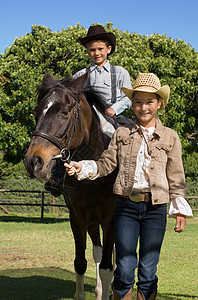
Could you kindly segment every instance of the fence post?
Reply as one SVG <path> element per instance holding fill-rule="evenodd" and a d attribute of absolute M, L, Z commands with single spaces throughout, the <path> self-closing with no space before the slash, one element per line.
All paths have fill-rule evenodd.
<path fill-rule="evenodd" d="M 55 196 L 52 196 L 52 205 L 53 203 L 52 210 L 53 214 L 55 214 L 55 205 L 54 207 L 55 203 Z"/>
<path fill-rule="evenodd" d="M 44 192 L 41 193 L 42 198 L 41 209 L 41 218 L 45 217 L 44 216 Z"/>

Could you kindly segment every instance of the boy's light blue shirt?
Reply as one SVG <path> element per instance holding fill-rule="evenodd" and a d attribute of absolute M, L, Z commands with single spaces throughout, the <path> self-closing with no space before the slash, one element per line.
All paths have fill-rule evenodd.
<path fill-rule="evenodd" d="M 92 63 L 89 69 L 90 70 L 89 81 L 91 86 L 103 97 L 108 106 L 111 107 L 115 112 L 117 116 L 125 110 L 130 108 L 132 103 L 130 99 L 122 92 L 121 87 L 125 87 L 131 89 L 132 89 L 131 83 L 130 76 L 127 70 L 120 66 L 114 66 L 115 70 L 116 82 L 116 100 L 112 101 L 111 81 L 111 76 L 115 73 L 111 74 L 109 61 L 107 61 L 105 65 L 100 68 L 92 62 Z M 86 73 L 87 67 L 75 73 L 73 77 L 75 79 L 82 75 Z"/>

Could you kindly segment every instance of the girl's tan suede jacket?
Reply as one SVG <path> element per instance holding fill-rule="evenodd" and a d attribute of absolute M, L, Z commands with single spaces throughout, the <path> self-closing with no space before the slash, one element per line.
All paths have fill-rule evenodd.
<path fill-rule="evenodd" d="M 150 189 L 152 196 L 152 204 L 158 204 L 167 203 L 170 199 L 174 199 L 179 196 L 184 197 L 186 188 L 185 179 L 181 154 L 181 144 L 177 133 L 171 129 L 163 126 L 160 120 L 156 117 L 156 128 L 148 143 L 151 154 L 151 161 L 149 167 Z M 137 155 L 143 138 L 138 125 L 135 123 L 130 127 L 120 127 L 116 130 L 107 150 L 105 150 L 100 158 L 96 163 L 98 168 L 98 176 L 101 177 L 110 174 L 118 166 L 118 173 L 114 185 L 114 193 L 120 195 L 127 196 L 132 192 L 135 172 Z"/>

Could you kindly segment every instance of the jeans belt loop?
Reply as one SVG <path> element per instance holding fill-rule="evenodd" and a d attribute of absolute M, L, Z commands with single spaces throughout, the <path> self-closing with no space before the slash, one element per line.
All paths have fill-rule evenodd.
<path fill-rule="evenodd" d="M 131 192 L 133 193 L 129 195 L 129 199 L 134 202 L 149 202 L 151 195 L 151 193 L 149 192 L 143 193 L 135 192 Z"/>

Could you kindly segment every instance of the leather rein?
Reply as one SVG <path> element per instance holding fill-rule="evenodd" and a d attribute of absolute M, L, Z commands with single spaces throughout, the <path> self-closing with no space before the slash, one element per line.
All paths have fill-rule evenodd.
<path fill-rule="evenodd" d="M 71 145 L 74 135 L 77 126 L 77 122 L 79 121 L 80 129 L 81 131 L 82 128 L 81 109 L 79 99 L 74 106 L 73 114 L 70 120 L 68 128 L 66 129 L 66 133 L 64 137 L 60 140 L 56 138 L 51 135 L 40 130 L 35 130 L 32 134 L 32 136 L 38 136 L 43 138 L 49 141 L 53 144 L 58 148 L 60 149 L 60 154 L 57 155 L 52 158 L 52 160 L 56 159 L 60 159 L 65 162 L 69 163 L 71 159 L 70 154 L 70 149 Z M 68 139 L 67 147 L 63 147 L 63 140 L 67 140 Z"/>

